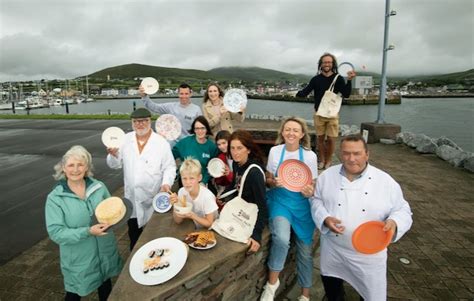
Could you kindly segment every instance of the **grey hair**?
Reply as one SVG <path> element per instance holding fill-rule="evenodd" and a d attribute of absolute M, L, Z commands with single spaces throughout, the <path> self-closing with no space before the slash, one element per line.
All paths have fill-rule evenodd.
<path fill-rule="evenodd" d="M 63 156 L 61 160 L 54 166 L 55 174 L 53 175 L 54 179 L 59 180 L 64 179 L 65 175 L 63 169 L 65 166 L 67 161 L 71 158 L 75 158 L 84 162 L 87 167 L 87 170 L 85 176 L 89 177 L 93 176 L 93 167 L 91 154 L 82 146 L 76 145 L 70 148 Z"/>

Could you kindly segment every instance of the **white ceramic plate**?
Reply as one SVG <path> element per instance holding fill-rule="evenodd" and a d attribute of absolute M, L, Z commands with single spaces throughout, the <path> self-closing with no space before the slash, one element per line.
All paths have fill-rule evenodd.
<path fill-rule="evenodd" d="M 171 141 L 176 139 L 180 136 L 182 127 L 180 121 L 174 115 L 170 114 L 162 114 L 156 121 L 155 126 L 156 132 L 165 138 L 166 140 Z"/>
<path fill-rule="evenodd" d="M 355 69 L 353 64 L 349 62 L 344 62 L 340 64 L 339 64 L 338 68 L 338 72 L 341 76 L 346 77 L 347 77 L 347 72 L 352 71 L 356 70 Z"/>
<path fill-rule="evenodd" d="M 219 178 L 219 177 L 223 176 L 225 169 L 225 164 L 221 159 L 217 158 L 213 158 L 208 162 L 207 169 L 210 175 L 215 178 Z"/>
<path fill-rule="evenodd" d="M 170 202 L 170 194 L 166 192 L 159 192 L 153 199 L 153 206 L 156 212 L 160 213 L 164 213 L 170 210 L 172 206 Z"/>
<path fill-rule="evenodd" d="M 192 248 L 199 250 L 205 250 L 213 248 L 217 243 L 217 242 L 216 240 L 213 244 L 209 244 L 205 246 L 207 247 L 200 247 L 194 246 L 194 242 L 192 243 L 187 244 Z"/>
<path fill-rule="evenodd" d="M 154 285 L 166 282 L 171 279 L 181 271 L 185 264 L 187 259 L 187 249 L 185 244 L 181 241 L 175 238 L 169 237 L 163 237 L 151 241 L 142 246 L 133 256 L 130 262 L 129 271 L 132 278 L 138 283 L 144 285 Z M 148 271 L 146 274 L 143 272 L 144 260 L 148 258 L 149 252 L 155 249 L 170 249 L 169 254 L 162 257 L 163 260 L 169 262 L 169 267 L 160 270 Z"/>
<path fill-rule="evenodd" d="M 106 129 L 103 131 L 101 138 L 104 145 L 109 148 L 117 148 L 121 146 L 123 142 L 124 136 L 125 138 L 125 133 L 121 128 L 115 127 L 110 127 Z"/>
<path fill-rule="evenodd" d="M 157 80 L 155 78 L 151 77 L 147 77 L 142 80 L 141 85 L 143 86 L 144 90 L 144 91 L 147 95 L 151 95 L 156 93 L 159 89 L 159 84 Z"/>
<path fill-rule="evenodd" d="M 224 107 L 229 111 L 235 113 L 240 112 L 242 107 L 246 108 L 247 104 L 247 98 L 246 94 L 243 90 L 234 88 L 226 91 L 223 100 Z"/>

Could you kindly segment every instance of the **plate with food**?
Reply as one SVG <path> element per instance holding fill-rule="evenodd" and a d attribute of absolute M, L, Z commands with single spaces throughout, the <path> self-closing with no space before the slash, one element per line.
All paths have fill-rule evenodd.
<path fill-rule="evenodd" d="M 199 231 L 190 233 L 185 237 L 184 242 L 186 243 L 192 248 L 200 250 L 206 250 L 214 247 L 217 243 L 214 232 L 212 231 Z"/>
<path fill-rule="evenodd" d="M 175 140 L 180 136 L 182 127 L 180 122 L 177 117 L 171 114 L 162 114 L 156 121 L 155 126 L 156 132 L 162 136 L 167 140 L 170 141 Z"/>
<path fill-rule="evenodd" d="M 106 129 L 105 129 L 102 134 L 101 139 L 104 145 L 108 148 L 118 148 L 122 145 L 125 135 L 125 133 L 121 128 L 117 127 L 110 127 Z"/>
<path fill-rule="evenodd" d="M 283 186 L 289 190 L 295 192 L 300 192 L 307 185 L 312 184 L 312 175 L 311 171 L 307 165 L 300 161 L 295 159 L 288 159 L 283 162 L 278 169 L 278 176 L 282 181 Z"/>
<path fill-rule="evenodd" d="M 107 230 L 113 230 L 118 228 L 127 223 L 133 211 L 133 205 L 129 199 L 125 198 L 122 199 L 118 197 L 109 197 L 98 204 L 95 210 L 94 215 L 92 219 L 92 224 L 103 223 L 111 225 Z"/>
<path fill-rule="evenodd" d="M 130 262 L 129 271 L 132 278 L 138 283 L 144 285 L 154 285 L 166 282 L 178 274 L 185 265 L 187 258 L 187 247 L 183 242 L 175 238 L 169 237 L 164 237 L 155 239 L 147 243 L 137 250 Z"/>
<path fill-rule="evenodd" d="M 157 80 L 155 78 L 151 77 L 146 77 L 142 79 L 141 85 L 144 89 L 144 91 L 147 95 L 151 95 L 156 93 L 159 89 L 159 84 Z"/>
<path fill-rule="evenodd" d="M 224 107 L 229 111 L 235 113 L 239 112 L 244 108 L 247 106 L 247 96 L 245 92 L 241 89 L 240 89 L 233 88 L 226 91 L 223 100 Z"/>

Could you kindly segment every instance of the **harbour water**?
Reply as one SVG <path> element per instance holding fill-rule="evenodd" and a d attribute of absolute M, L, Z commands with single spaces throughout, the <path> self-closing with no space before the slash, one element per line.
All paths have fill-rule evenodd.
<path fill-rule="evenodd" d="M 408 99 L 404 98 L 401 105 L 385 105 L 385 122 L 398 124 L 402 126 L 402 131 L 408 131 L 416 133 L 423 133 L 434 138 L 445 136 L 450 138 L 466 151 L 474 152 L 474 98 L 428 98 Z M 294 103 L 278 101 L 249 99 L 247 110 L 247 115 L 256 114 L 260 115 L 287 116 L 292 115 L 299 116 L 307 120 L 312 120 L 313 105 L 308 103 Z M 140 99 L 115 99 L 113 100 L 101 100 L 94 102 L 69 105 L 69 113 L 74 114 L 95 114 L 100 113 L 104 114 L 111 113 L 131 113 L 134 102 L 138 108 L 143 105 Z M 362 105 L 358 106 L 343 106 L 341 110 L 341 124 L 359 125 L 363 122 L 371 122 L 377 119 L 378 106 L 374 105 Z M 54 107 L 31 110 L 29 114 L 65 114 L 65 106 Z M 152 100 L 158 103 L 177 101 L 177 98 L 161 98 Z M 200 105 L 202 101 L 198 98 L 192 98 L 193 102 Z M 17 110 L 17 114 L 26 114 L 25 110 Z M 11 113 L 11 110 L 5 110 L 0 113 Z"/>

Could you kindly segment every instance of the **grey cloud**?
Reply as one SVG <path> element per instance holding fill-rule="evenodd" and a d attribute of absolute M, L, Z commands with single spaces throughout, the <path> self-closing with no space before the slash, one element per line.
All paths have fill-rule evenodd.
<path fill-rule="evenodd" d="M 315 74 L 317 60 L 322 53 L 328 51 L 335 53 L 340 61 L 351 61 L 358 69 L 365 65 L 369 71 L 380 72 L 382 56 L 384 1 L 374 0 L 351 1 L 341 0 L 219 1 L 215 0 L 199 1 L 195 0 L 123 1 L 49 0 L 45 1 L 23 0 L 0 0 L 0 81 L 47 77 L 75 77 L 115 65 L 133 63 L 206 70 L 222 66 L 257 66 L 295 73 Z M 395 51 L 388 52 L 389 74 L 445 73 L 473 69 L 473 2 L 469 0 L 446 1 L 436 0 L 400 0 L 390 2 L 398 14 L 390 20 L 390 43 L 397 45 Z"/>

